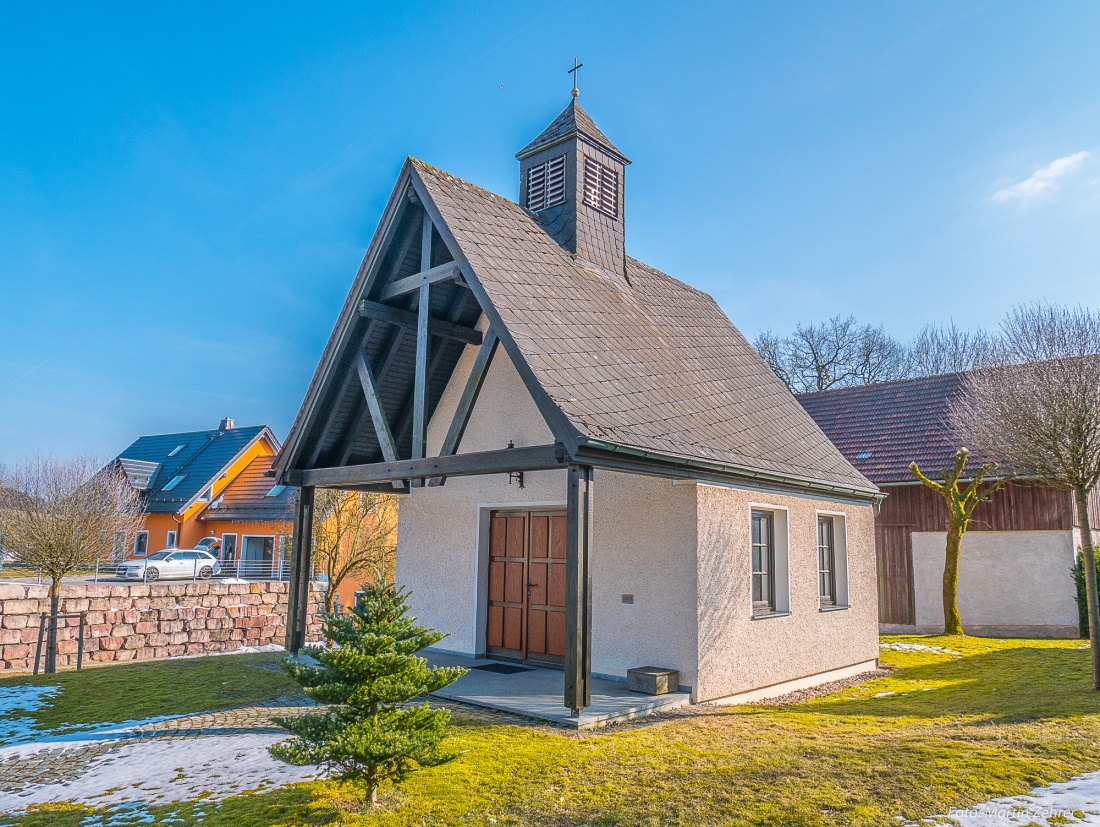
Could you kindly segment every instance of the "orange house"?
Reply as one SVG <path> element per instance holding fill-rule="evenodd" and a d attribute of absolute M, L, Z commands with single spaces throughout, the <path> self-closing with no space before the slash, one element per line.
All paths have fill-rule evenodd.
<path fill-rule="evenodd" d="M 146 514 L 142 529 L 127 537 L 115 537 L 115 559 L 140 557 L 171 547 L 192 548 L 204 541 L 214 547 L 223 561 L 246 564 L 253 575 L 279 574 L 286 556 L 282 554 L 292 530 L 291 488 L 275 484 L 274 477 L 265 476 L 280 445 L 267 426 L 236 427 L 227 417 L 213 430 L 140 437 L 116 458 L 127 479 L 131 497 L 141 497 Z"/>

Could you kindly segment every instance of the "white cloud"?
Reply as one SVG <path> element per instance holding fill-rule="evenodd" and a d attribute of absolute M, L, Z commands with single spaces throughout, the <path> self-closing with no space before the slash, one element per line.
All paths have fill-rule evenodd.
<path fill-rule="evenodd" d="M 1060 179 L 1080 168 L 1091 155 L 1088 151 L 1082 151 L 1057 159 L 1038 170 L 1026 179 L 996 192 L 990 197 L 994 203 L 1004 203 L 1014 201 L 1024 202 L 1056 187 Z"/>

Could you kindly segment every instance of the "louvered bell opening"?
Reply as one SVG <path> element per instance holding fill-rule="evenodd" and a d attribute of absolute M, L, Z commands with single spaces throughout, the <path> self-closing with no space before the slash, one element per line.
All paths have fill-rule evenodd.
<path fill-rule="evenodd" d="M 618 173 L 593 160 L 586 157 L 584 165 L 584 203 L 614 217 L 617 216 L 618 186 Z"/>
<path fill-rule="evenodd" d="M 593 160 L 586 157 L 584 161 L 584 203 L 589 206 L 599 209 L 600 201 L 600 185 L 599 164 Z"/>
<path fill-rule="evenodd" d="M 565 155 L 547 161 L 546 186 L 546 206 L 554 206 L 565 201 Z"/>
<path fill-rule="evenodd" d="M 565 156 L 563 155 L 532 167 L 527 172 L 527 206 L 530 211 L 537 211 L 561 203 L 565 200 Z"/>
<path fill-rule="evenodd" d="M 613 216 L 617 216 L 617 173 L 601 165 L 600 170 L 600 208 L 605 212 Z"/>
<path fill-rule="evenodd" d="M 545 163 L 529 168 L 527 176 L 527 208 L 533 211 L 537 211 L 546 207 L 547 181 L 547 166 Z"/>

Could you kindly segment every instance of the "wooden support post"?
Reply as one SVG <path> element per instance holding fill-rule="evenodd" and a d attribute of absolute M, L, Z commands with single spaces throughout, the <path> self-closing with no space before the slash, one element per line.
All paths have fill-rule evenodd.
<path fill-rule="evenodd" d="M 567 481 L 566 581 L 566 633 L 564 705 L 579 715 L 582 709 L 591 704 L 591 619 L 592 611 L 590 557 L 593 472 L 591 466 L 569 466 Z"/>
<path fill-rule="evenodd" d="M 428 346 L 428 326 L 430 311 L 430 284 L 424 283 L 419 287 L 413 409 L 412 443 L 411 460 L 425 458 L 426 414 L 426 393 Z M 421 256 L 421 270 L 426 271 L 431 267 L 432 221 L 425 211 L 423 222 Z"/>
<path fill-rule="evenodd" d="M 310 557 L 312 543 L 314 487 L 304 486 L 299 489 L 294 528 L 289 588 L 285 648 L 292 654 L 297 654 L 305 641 L 309 596 Z"/>

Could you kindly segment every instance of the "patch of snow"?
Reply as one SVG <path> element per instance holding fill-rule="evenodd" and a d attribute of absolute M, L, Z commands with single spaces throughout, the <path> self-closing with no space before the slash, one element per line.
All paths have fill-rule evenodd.
<path fill-rule="evenodd" d="M 30 713 L 45 706 L 51 698 L 61 690 L 57 685 L 24 685 L 0 686 L 0 732 L 0 745 L 13 743 L 33 738 L 41 735 L 41 730 L 34 729 L 34 717 L 26 715 L 15 715 L 16 712 Z"/>
<path fill-rule="evenodd" d="M 957 825 L 961 827 L 1028 827 L 1033 824 L 1042 827 L 1052 827 L 1057 824 L 1100 824 L 1100 772 L 1094 772 L 1060 783 L 1034 789 L 1027 795 L 1001 798 L 927 819 L 921 821 L 933 825 Z M 1084 813 L 1083 820 L 1076 817 L 1075 812 Z"/>
<path fill-rule="evenodd" d="M 880 643 L 880 649 L 884 650 L 904 652 L 923 652 L 952 655 L 959 655 L 959 652 L 942 647 L 913 643 L 889 642 L 887 643 Z"/>
<path fill-rule="evenodd" d="M 92 758 L 76 778 L 60 778 L 52 783 L 40 783 L 16 792 L 0 791 L 0 813 L 21 812 L 32 805 L 63 801 L 96 806 L 127 805 L 139 799 L 145 806 L 200 799 L 216 800 L 262 788 L 278 787 L 319 777 L 319 768 L 288 765 L 272 757 L 267 748 L 285 738 L 285 734 L 250 733 L 176 738 L 152 738 L 127 741 L 117 748 Z M 137 823 L 132 814 L 123 823 Z M 89 823 L 112 823 L 108 820 Z"/>
<path fill-rule="evenodd" d="M 247 646 L 227 651 L 193 654 L 189 654 L 174 656 L 166 659 L 188 659 L 219 656 L 227 656 L 245 654 L 285 652 L 285 646 L 273 643 L 259 646 Z"/>

